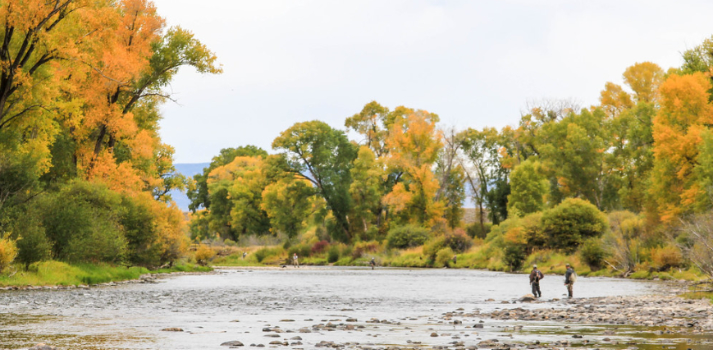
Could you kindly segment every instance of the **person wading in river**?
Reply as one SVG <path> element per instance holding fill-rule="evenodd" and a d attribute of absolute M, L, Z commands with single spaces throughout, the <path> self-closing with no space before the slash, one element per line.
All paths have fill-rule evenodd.
<path fill-rule="evenodd" d="M 294 253 L 293 258 L 293 266 L 295 267 L 299 267 L 298 256 L 296 253 Z"/>
<path fill-rule="evenodd" d="M 572 298 L 573 296 L 573 285 L 576 279 L 576 274 L 568 262 L 566 266 L 567 269 L 565 275 L 565 280 L 564 284 L 567 288 L 568 292 L 568 298 Z"/>
<path fill-rule="evenodd" d="M 544 278 L 544 275 L 540 272 L 542 271 L 538 270 L 537 265 L 535 264 L 529 276 L 530 282 L 532 289 L 532 293 L 536 299 L 541 297 L 541 292 L 539 284 L 539 281 Z"/>
<path fill-rule="evenodd" d="M 371 265 L 372 270 L 374 270 L 376 264 L 375 259 L 376 258 L 372 257 L 370 262 L 369 263 L 370 267 Z"/>

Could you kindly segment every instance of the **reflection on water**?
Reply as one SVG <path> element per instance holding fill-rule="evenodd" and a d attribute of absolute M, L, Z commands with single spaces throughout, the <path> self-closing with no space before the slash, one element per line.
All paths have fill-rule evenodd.
<path fill-rule="evenodd" d="M 510 307 L 567 307 L 560 301 L 550 301 L 564 295 L 563 277 L 547 275 L 541 284 L 544 303 L 526 304 L 503 304 L 530 292 L 527 275 L 468 270 L 425 269 L 302 268 L 244 269 L 222 270 L 217 274 L 179 276 L 166 279 L 157 284 L 139 284 L 66 291 L 0 292 L 1 348 L 27 347 L 40 341 L 66 348 L 195 349 L 219 349 L 222 342 L 238 340 L 246 344 L 268 344 L 272 341 L 302 342 L 300 347 L 311 348 L 321 341 L 377 346 L 387 344 L 452 345 L 458 342 L 473 345 L 484 339 L 503 337 L 509 341 L 562 338 L 562 334 L 550 330 L 564 329 L 563 325 L 531 322 L 498 322 L 475 317 L 465 318 L 462 325 L 448 324 L 441 314 L 461 308 L 467 312 Z M 660 285 L 655 283 L 603 278 L 579 278 L 575 287 L 575 297 L 653 294 Z M 31 317 L 19 322 L 3 321 L 21 315 L 52 315 L 49 319 Z M 266 327 L 279 327 L 283 333 L 263 332 Z M 184 332 L 166 332 L 160 330 L 168 327 L 181 328 Z M 313 326 L 332 322 L 335 327 L 321 329 Z M 347 318 L 357 318 L 352 327 L 345 328 Z M 516 323 L 524 327 L 513 333 L 509 328 Z M 471 328 L 480 321 L 484 322 L 484 328 Z M 373 318 L 387 323 L 366 323 Z M 299 333 L 307 328 L 311 333 Z M 278 337 L 265 337 L 273 333 Z"/>

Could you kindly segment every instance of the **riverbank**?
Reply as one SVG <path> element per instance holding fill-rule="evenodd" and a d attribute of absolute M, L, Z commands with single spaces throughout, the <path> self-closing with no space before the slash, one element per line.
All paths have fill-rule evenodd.
<path fill-rule="evenodd" d="M 627 272 L 604 266 L 596 269 L 583 262 L 578 254 L 568 255 L 558 251 L 546 250 L 535 252 L 528 256 L 519 269 L 512 271 L 498 259 L 494 259 L 480 246 L 476 246 L 463 253 L 451 255 L 447 260 L 433 260 L 419 247 L 408 249 L 389 249 L 375 244 L 357 253 L 346 246 L 336 249 L 314 252 L 305 249 L 297 254 L 301 266 L 343 266 L 368 267 L 373 257 L 378 267 L 427 268 L 441 268 L 472 269 L 505 272 L 529 273 L 533 264 L 537 264 L 539 269 L 546 275 L 563 275 L 566 270 L 566 263 L 571 264 L 579 276 L 596 277 L 623 277 L 633 279 L 650 280 L 698 281 L 708 277 L 694 267 L 683 268 L 673 267 L 664 270 L 660 270 L 644 264 L 637 266 L 637 270 Z M 291 250 L 276 246 L 265 246 L 263 247 L 215 247 L 218 253 L 211 263 L 220 266 L 258 267 L 263 266 L 292 266 L 292 257 Z"/>
<path fill-rule="evenodd" d="M 83 264 L 73 265 L 56 261 L 46 261 L 31 265 L 27 271 L 17 266 L 15 271 L 6 275 L 0 275 L 0 290 L 37 289 L 62 289 L 83 288 L 96 285 L 115 285 L 123 283 L 146 283 L 163 274 L 180 273 L 211 272 L 213 268 L 191 264 L 182 264 L 167 268 L 152 270 L 142 267 L 113 266 L 105 264 Z"/>

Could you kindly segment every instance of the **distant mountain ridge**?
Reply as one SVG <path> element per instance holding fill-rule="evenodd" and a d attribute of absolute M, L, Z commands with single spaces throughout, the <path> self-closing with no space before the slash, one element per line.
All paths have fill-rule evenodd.
<path fill-rule="evenodd" d="M 204 168 L 208 167 L 211 163 L 177 163 L 173 165 L 176 169 L 176 172 L 188 177 L 193 177 L 194 175 L 202 173 Z M 180 209 L 184 211 L 189 211 L 188 207 L 190 203 L 190 201 L 186 194 L 180 191 L 172 190 L 170 193 L 173 199 Z"/>

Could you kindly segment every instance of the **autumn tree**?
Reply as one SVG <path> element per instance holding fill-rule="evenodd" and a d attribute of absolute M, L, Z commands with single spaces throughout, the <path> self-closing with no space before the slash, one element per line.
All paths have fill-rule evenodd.
<path fill-rule="evenodd" d="M 641 63 L 637 63 L 627 68 L 623 74 L 623 78 L 626 83 L 634 92 L 634 97 L 637 102 L 645 102 L 649 103 L 657 101 L 657 93 L 659 85 L 664 81 L 664 72 L 657 64 L 650 62 L 643 62 Z"/>
<path fill-rule="evenodd" d="M 302 178 L 294 177 L 290 179 L 284 179 L 269 185 L 263 190 L 261 209 L 266 212 L 273 232 L 281 232 L 286 234 L 288 238 L 294 237 L 303 230 L 307 223 L 307 219 L 315 210 L 318 205 L 318 198 L 315 197 L 315 190 L 312 183 Z"/>
<path fill-rule="evenodd" d="M 361 142 L 372 150 L 375 158 L 374 166 L 379 167 L 382 174 L 378 185 L 381 196 L 378 202 L 373 216 L 374 224 L 384 234 L 388 228 L 386 224 L 390 217 L 389 207 L 384 200 L 386 194 L 390 193 L 397 184 L 404 181 L 404 168 L 391 166 L 390 160 L 393 149 L 386 143 L 394 132 L 396 125 L 404 125 L 407 121 L 408 116 L 417 112 L 413 109 L 403 106 L 398 106 L 393 111 L 373 101 L 364 106 L 362 111 L 348 118 L 345 123 L 346 127 L 362 135 L 364 138 Z M 428 112 L 428 118 L 438 123 L 438 115 Z M 403 126 L 400 130 L 404 130 Z"/>
<path fill-rule="evenodd" d="M 384 201 L 393 211 L 402 223 L 415 223 L 427 226 L 432 226 L 440 219 L 443 213 L 443 203 L 436 201 L 436 194 L 440 186 L 431 169 L 442 146 L 441 139 L 437 134 L 435 127 L 438 116 L 424 111 L 415 112 L 395 120 L 386 143 L 390 151 L 387 161 L 389 172 L 403 174 L 403 181 L 396 183 L 391 192 L 385 196 Z"/>
<path fill-rule="evenodd" d="M 220 73 L 213 54 L 187 31 L 180 28 L 165 29 L 163 19 L 157 15 L 154 4 L 147 0 L 91 1 L 80 0 L 18 1 L 10 0 L 0 6 L 1 39 L 0 59 L 0 183 L 0 231 L 14 226 L 9 221 L 22 220 L 29 214 L 43 217 L 41 226 L 26 228 L 34 236 L 22 247 L 43 246 L 41 236 L 52 240 L 55 258 L 71 261 L 122 261 L 149 266 L 174 260 L 184 252 L 183 219 L 179 209 L 167 205 L 171 200 L 169 190 L 185 187 L 185 179 L 173 172 L 173 148 L 161 142 L 158 132 L 160 104 L 170 98 L 163 90 L 171 81 L 180 67 L 191 66 L 201 73 Z M 76 195 L 75 203 L 63 207 L 59 202 Z M 66 223 L 74 211 L 77 222 L 74 229 Z M 32 214 L 26 209 L 35 207 L 46 212 Z M 9 202 L 14 206 L 12 212 L 2 207 Z"/>
<path fill-rule="evenodd" d="M 227 148 L 221 149 L 218 155 L 213 157 L 208 167 L 204 168 L 202 173 L 194 176 L 195 186 L 187 191 L 187 195 L 190 200 L 189 208 L 193 213 L 202 208 L 206 209 L 210 207 L 210 200 L 208 190 L 208 184 L 207 180 L 210 173 L 217 168 L 229 164 L 237 157 L 267 157 L 267 152 L 256 146 L 248 145 L 235 148 Z"/>
<path fill-rule="evenodd" d="M 701 72 L 682 76 L 672 75 L 662 84 L 659 90 L 661 106 L 654 120 L 653 130 L 654 146 L 654 167 L 650 192 L 658 205 L 658 212 L 662 221 L 669 222 L 685 213 L 702 210 L 708 205 L 707 192 L 704 187 L 705 179 L 700 178 L 699 167 L 706 167 L 710 165 L 701 163 L 700 154 L 701 142 L 713 120 L 713 108 L 708 99 L 708 90 L 712 87 L 709 81 Z"/>

